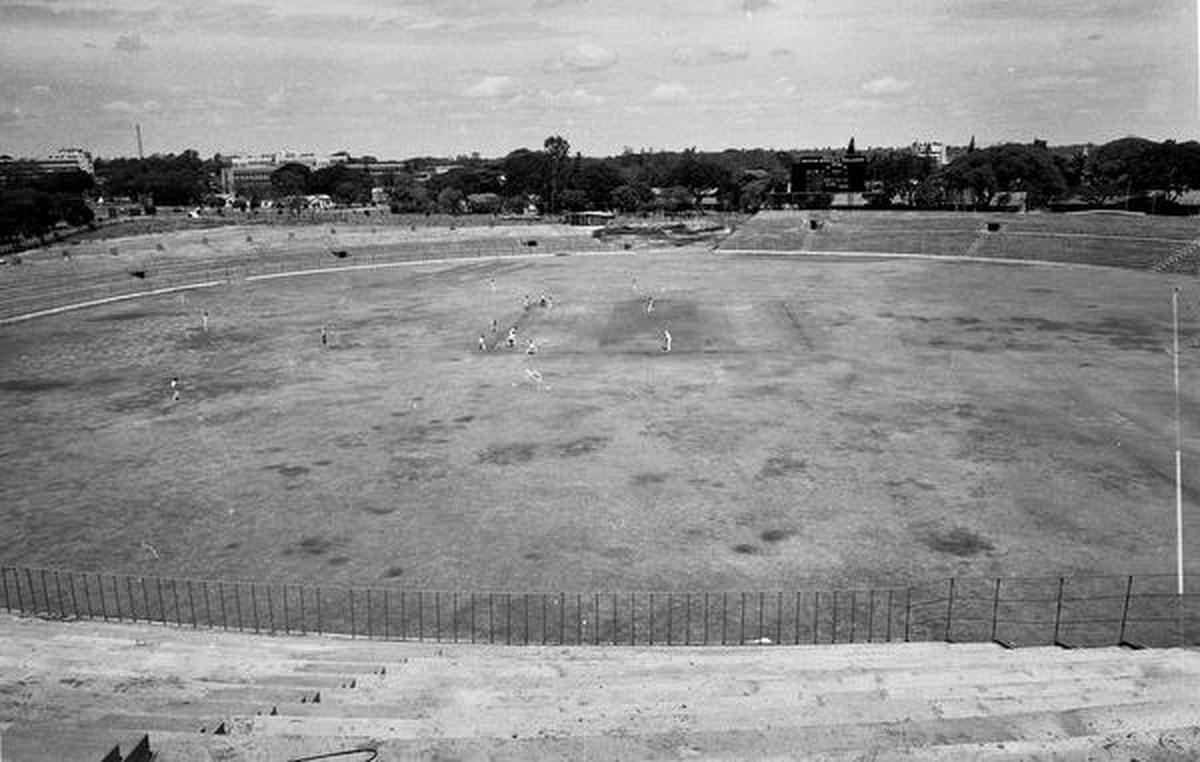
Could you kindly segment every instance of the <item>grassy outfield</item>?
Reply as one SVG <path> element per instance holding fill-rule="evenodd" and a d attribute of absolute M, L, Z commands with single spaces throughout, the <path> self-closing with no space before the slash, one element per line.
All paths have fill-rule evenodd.
<path fill-rule="evenodd" d="M 1114 270 L 930 262 L 734 256 L 685 251 L 480 261 L 287 278 L 149 299 L 0 327 L 0 562 L 144 573 L 467 589 L 765 589 L 897 583 L 961 574 L 1147 573 L 1173 571 L 1173 422 L 1170 277 Z M 1199 318 L 1194 281 L 1185 279 L 1184 421 L 1200 421 L 1195 373 Z M 511 324 L 539 353 L 477 348 L 478 335 L 497 346 Z M 1185 480 L 1198 485 L 1196 431 L 1185 429 Z M 522 297 L 546 291 L 554 306 L 522 309 Z M 168 380 L 180 376 L 181 400 L 172 403 Z M 673 352 L 659 349 L 663 326 L 673 335 Z M 1187 537 L 1192 558 L 1200 551 L 1199 528 Z"/>

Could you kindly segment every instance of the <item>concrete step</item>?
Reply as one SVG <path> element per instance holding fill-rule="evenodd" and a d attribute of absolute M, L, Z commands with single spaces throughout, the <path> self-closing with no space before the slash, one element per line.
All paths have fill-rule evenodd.
<path fill-rule="evenodd" d="M 354 718 L 304 717 L 254 717 L 249 730 L 254 736 L 333 737 L 368 737 L 411 750 L 434 738 L 445 742 L 542 738 L 571 738 L 577 741 L 618 736 L 634 739 L 653 748 L 668 739 L 673 746 L 692 745 L 704 750 L 749 748 L 768 738 L 778 753 L 799 756 L 821 752 L 853 751 L 861 755 L 869 749 L 925 749 L 938 746 L 971 746 L 1021 741 L 1052 743 L 1078 736 L 1107 736 L 1129 732 L 1150 733 L 1193 727 L 1200 703 L 1172 702 L 1159 704 L 1073 709 L 1049 715 L 1042 712 L 994 717 L 909 719 L 896 721 L 808 723 L 804 717 L 765 724 L 769 731 L 740 728 L 695 730 L 683 715 L 668 721 L 658 718 L 640 724 L 627 724 L 617 731 L 584 721 L 573 731 L 552 724 L 530 725 L 516 719 L 492 732 L 465 732 L 453 726 L 430 721 Z"/>
<path fill-rule="evenodd" d="M 89 726 L 77 726 L 68 721 L 58 723 L 15 724 L 0 733 L 0 762 L 100 762 L 115 746 L 119 746 L 122 754 L 126 754 L 133 749 L 144 734 L 136 729 Z"/>

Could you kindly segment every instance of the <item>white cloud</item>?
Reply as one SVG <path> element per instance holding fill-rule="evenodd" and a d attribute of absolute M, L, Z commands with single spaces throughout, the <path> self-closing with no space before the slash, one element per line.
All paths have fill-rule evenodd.
<path fill-rule="evenodd" d="M 1031 91 L 1043 91 L 1069 89 L 1093 86 L 1099 82 L 1098 78 L 1087 76 L 1076 76 L 1049 74 L 1029 78 L 1021 81 L 1019 85 L 1022 90 Z"/>
<path fill-rule="evenodd" d="M 559 92 L 540 91 L 539 96 L 546 101 L 555 105 L 572 106 L 594 106 L 604 104 L 606 99 L 602 96 L 593 93 L 582 87 L 577 87 L 570 90 Z"/>
<path fill-rule="evenodd" d="M 861 86 L 861 90 L 868 95 L 877 96 L 884 96 L 899 95 L 909 91 L 912 86 L 911 81 L 899 79 L 889 75 L 864 82 Z"/>
<path fill-rule="evenodd" d="M 681 100 L 685 98 L 689 95 L 689 89 L 684 85 L 677 82 L 667 82 L 658 84 L 648 95 L 652 99 L 662 101 L 670 101 Z"/>
<path fill-rule="evenodd" d="M 473 98 L 492 98 L 505 96 L 511 94 L 515 91 L 515 82 L 511 77 L 500 75 L 487 75 L 482 79 L 464 90 L 463 95 Z"/>
<path fill-rule="evenodd" d="M 672 57 L 675 63 L 687 65 L 721 64 L 745 60 L 750 57 L 748 49 L 726 46 L 719 47 L 709 46 L 691 46 L 678 48 L 673 52 Z"/>
<path fill-rule="evenodd" d="M 147 100 L 140 103 L 136 103 L 123 99 L 113 100 L 102 105 L 103 110 L 115 113 L 125 113 L 130 114 L 151 113 L 161 111 L 161 105 L 158 101 L 152 100 Z"/>
<path fill-rule="evenodd" d="M 607 69 L 616 64 L 617 56 L 614 52 L 606 48 L 590 43 L 583 43 L 564 53 L 556 63 L 556 68 L 563 68 L 578 71 L 597 71 Z"/>
<path fill-rule="evenodd" d="M 138 33 L 118 35 L 114 43 L 114 47 L 117 51 L 133 54 L 139 53 L 149 48 Z"/>
<path fill-rule="evenodd" d="M 845 113 L 850 113 L 855 114 L 870 111 L 876 111 L 884 106 L 878 100 L 856 97 L 851 97 L 835 103 L 823 109 L 824 113 L 832 114 Z"/>

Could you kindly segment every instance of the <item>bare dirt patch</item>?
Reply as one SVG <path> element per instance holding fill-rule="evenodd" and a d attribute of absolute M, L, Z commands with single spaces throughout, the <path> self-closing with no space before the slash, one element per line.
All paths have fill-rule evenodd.
<path fill-rule="evenodd" d="M 988 540 L 976 532 L 963 527 L 955 527 L 949 530 L 937 531 L 930 531 L 923 539 L 926 545 L 936 552 L 962 557 L 969 557 L 994 549 L 994 545 Z"/>
<path fill-rule="evenodd" d="M 535 443 L 519 442 L 493 445 L 478 453 L 477 458 L 479 462 L 499 466 L 508 466 L 524 464 L 534 460 L 539 446 Z"/>
<path fill-rule="evenodd" d="M 595 452 L 606 446 L 609 441 L 608 437 L 591 435 L 583 437 L 557 445 L 555 449 L 556 453 L 563 457 L 576 457 Z"/>
<path fill-rule="evenodd" d="M 793 530 L 779 529 L 766 529 L 760 535 L 760 539 L 765 542 L 770 543 L 776 543 L 781 542 L 789 538 L 795 534 Z"/>
<path fill-rule="evenodd" d="M 73 385 L 71 381 L 58 379 L 9 379 L 0 381 L 0 389 L 7 392 L 30 393 L 36 393 L 69 388 Z"/>
<path fill-rule="evenodd" d="M 778 478 L 805 471 L 808 463 L 803 459 L 794 457 L 790 455 L 777 455 L 767 459 L 759 470 L 757 476 L 762 479 Z"/>

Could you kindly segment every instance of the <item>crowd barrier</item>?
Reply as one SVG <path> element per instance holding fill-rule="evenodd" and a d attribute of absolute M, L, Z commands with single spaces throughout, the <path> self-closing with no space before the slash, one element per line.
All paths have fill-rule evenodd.
<path fill-rule="evenodd" d="M 0 594 L 7 612 L 68 620 L 142 622 L 204 629 L 275 634 L 333 634 L 373 639 L 516 645 L 784 645 L 928 641 L 995 642 L 1014 647 L 1031 645 L 1164 647 L 1200 645 L 1200 594 L 1177 595 L 1170 575 L 1009 578 L 956 578 L 911 586 L 822 591 L 654 592 L 476 592 L 192 579 L 0 566 Z"/>

